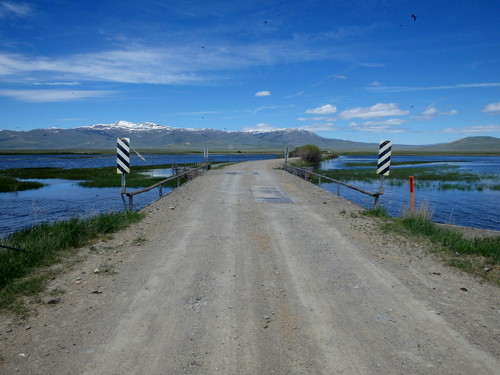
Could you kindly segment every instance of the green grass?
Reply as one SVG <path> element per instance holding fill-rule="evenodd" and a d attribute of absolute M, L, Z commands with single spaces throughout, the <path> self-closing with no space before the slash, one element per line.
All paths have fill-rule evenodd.
<path fill-rule="evenodd" d="M 426 207 L 423 207 L 413 215 L 405 214 L 404 216 L 397 218 L 386 217 L 380 229 L 385 232 L 395 232 L 407 237 L 410 236 L 416 236 L 414 241 L 420 241 L 421 238 L 427 238 L 433 244 L 430 251 L 439 254 L 447 265 L 455 267 L 480 277 L 484 280 L 500 285 L 500 236 L 492 237 L 480 237 L 470 238 L 463 235 L 460 231 L 442 226 L 435 223 L 430 220 L 430 213 Z M 385 213 L 383 208 L 372 210 L 363 211 L 364 215 L 380 217 L 384 218 Z"/>
<path fill-rule="evenodd" d="M 364 215 L 369 216 L 386 218 L 389 217 L 387 213 L 387 209 L 384 207 L 383 206 L 379 206 L 379 207 L 367 210 L 362 212 Z"/>
<path fill-rule="evenodd" d="M 121 175 L 117 174 L 116 167 L 104 167 L 102 168 L 77 168 L 73 169 L 53 168 L 32 168 L 10 169 L 4 170 L 0 172 L 4 177 L 17 178 L 44 179 L 53 179 L 84 180 L 78 184 L 84 187 L 94 187 L 98 188 L 109 187 L 121 187 Z M 157 169 L 170 168 L 171 164 L 159 165 L 137 166 L 132 169 L 130 173 L 126 175 L 126 183 L 127 187 L 134 188 L 147 187 L 165 179 L 164 177 L 153 177 L 142 174 L 146 171 Z M 176 186 L 177 182 L 174 180 L 164 185 L 167 186 Z M 0 178 L 0 187 L 2 183 Z"/>
<path fill-rule="evenodd" d="M 476 255 L 491 259 L 496 264 L 500 264 L 500 237 L 487 237 L 467 238 L 461 233 L 455 230 L 441 227 L 429 220 L 425 215 L 418 214 L 416 215 L 402 217 L 400 220 L 403 226 L 411 232 L 415 234 L 424 235 L 428 237 L 434 242 L 441 244 L 448 252 L 471 255 Z"/>
<path fill-rule="evenodd" d="M 0 176 L 0 193 L 7 192 L 13 192 L 25 190 L 36 189 L 40 188 L 44 186 L 44 184 L 38 182 L 28 181 L 20 181 L 16 178 L 5 176 Z"/>
<path fill-rule="evenodd" d="M 81 219 L 75 218 L 50 224 L 45 223 L 11 234 L 2 240 L 2 244 L 24 250 L 23 252 L 6 249 L 0 249 L 0 308 L 19 308 L 19 297 L 38 293 L 44 288 L 49 277 L 50 273 L 39 273 L 40 270 L 57 263 L 77 248 L 82 246 L 104 235 L 118 231 L 143 218 L 143 214 L 135 212 L 122 211 L 93 216 L 87 219 Z"/>

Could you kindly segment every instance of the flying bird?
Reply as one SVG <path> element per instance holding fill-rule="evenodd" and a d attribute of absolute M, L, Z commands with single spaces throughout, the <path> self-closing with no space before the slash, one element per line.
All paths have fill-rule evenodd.
<path fill-rule="evenodd" d="M 412 13 L 411 17 L 411 19 L 412 17 L 415 22 L 417 17 L 414 13 L 413 15 Z"/>

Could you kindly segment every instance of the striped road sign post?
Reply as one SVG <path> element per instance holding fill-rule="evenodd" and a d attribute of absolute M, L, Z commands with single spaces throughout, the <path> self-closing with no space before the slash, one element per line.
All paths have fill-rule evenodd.
<path fill-rule="evenodd" d="M 379 193 L 383 195 L 383 180 L 384 176 L 388 176 L 389 174 L 392 143 L 393 142 L 385 140 L 380 142 L 378 159 L 377 168 L 377 174 L 381 175 L 381 180 Z"/>
<path fill-rule="evenodd" d="M 126 174 L 130 172 L 130 155 L 129 157 L 130 139 L 128 138 L 117 138 L 117 173 L 121 175 L 121 183 L 122 191 L 121 189 L 122 194 L 126 192 Z"/>

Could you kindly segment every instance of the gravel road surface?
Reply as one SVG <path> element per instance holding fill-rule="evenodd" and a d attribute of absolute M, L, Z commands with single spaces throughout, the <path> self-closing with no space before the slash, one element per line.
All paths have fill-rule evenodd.
<path fill-rule="evenodd" d="M 142 222 L 108 240 L 81 250 L 80 261 L 53 280 L 46 294 L 37 303 L 27 300 L 34 313 L 25 320 L 10 316 L 0 316 L 0 374 L 9 374 L 283 374 L 500 374 L 500 308 L 498 288 L 445 266 L 427 253 L 428 242 L 381 231 L 379 219 L 363 216 L 360 207 L 276 168 L 281 162 L 272 160 L 243 163 L 208 172 L 146 208 L 147 216 Z"/>

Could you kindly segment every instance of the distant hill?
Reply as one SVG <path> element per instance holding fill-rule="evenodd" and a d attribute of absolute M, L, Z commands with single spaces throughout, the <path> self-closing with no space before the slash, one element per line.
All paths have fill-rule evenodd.
<path fill-rule="evenodd" d="M 323 149 L 339 153 L 346 152 L 371 152 L 376 153 L 378 149 L 378 143 L 367 143 L 336 139 L 324 138 L 306 130 L 286 129 L 271 131 L 258 131 L 250 132 L 176 128 L 149 123 L 135 124 L 123 121 L 119 121 L 112 124 L 99 124 L 68 129 L 51 128 L 22 131 L 0 130 L 0 150 L 18 151 L 27 150 L 81 151 L 112 150 L 116 148 L 116 137 L 129 137 L 134 148 L 143 150 L 180 151 L 201 151 L 206 146 L 212 151 L 226 151 L 231 144 L 234 151 L 282 151 L 287 146 L 292 148 L 307 144 L 313 144 Z M 500 153 L 500 139 L 492 137 L 469 137 L 451 143 L 422 146 L 394 145 L 393 150 L 404 152 L 445 152 L 452 153 L 495 152 Z"/>
<path fill-rule="evenodd" d="M 421 147 L 420 151 L 431 152 L 444 152 L 459 153 L 463 152 L 486 153 L 500 153 L 500 140 L 499 138 L 484 136 L 477 136 L 475 137 L 469 137 L 448 143 L 425 146 Z"/>

